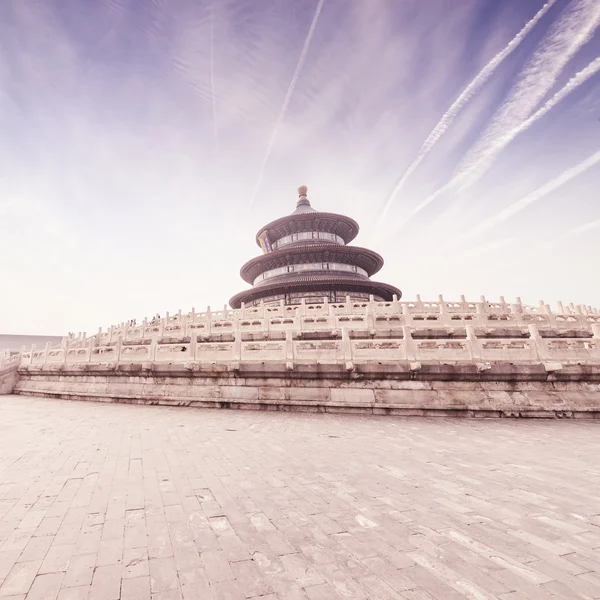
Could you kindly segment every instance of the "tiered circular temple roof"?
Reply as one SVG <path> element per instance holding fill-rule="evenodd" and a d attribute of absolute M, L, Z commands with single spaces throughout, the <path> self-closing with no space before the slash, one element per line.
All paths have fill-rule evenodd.
<path fill-rule="evenodd" d="M 272 222 L 263 227 L 256 237 L 257 244 L 260 246 L 259 238 L 262 233 L 269 232 L 272 243 L 284 237 L 295 233 L 307 231 L 318 231 L 336 234 L 342 238 L 345 244 L 349 243 L 357 236 L 359 229 L 358 224 L 352 218 L 337 214 L 325 212 L 318 212 L 311 208 L 311 212 L 295 212 L 290 215 L 283 217 Z"/>
<path fill-rule="evenodd" d="M 307 197 L 305 186 L 299 189 L 299 198 L 296 209 L 292 214 L 273 221 L 262 228 L 256 236 L 257 244 L 263 249 L 263 255 L 250 260 L 241 268 L 241 277 L 254 287 L 231 297 L 230 304 L 233 308 L 238 308 L 243 304 L 254 304 L 260 301 L 270 302 L 299 303 L 303 298 L 309 302 L 319 301 L 319 295 L 339 302 L 339 297 L 348 296 L 363 299 L 371 295 L 380 300 L 392 300 L 394 296 L 401 298 L 401 290 L 388 284 L 371 281 L 370 277 L 382 268 L 383 258 L 371 250 L 346 245 L 358 235 L 359 225 L 347 216 L 313 210 Z"/>
<path fill-rule="evenodd" d="M 369 277 L 379 271 L 383 265 L 383 258 L 378 254 L 370 250 L 359 247 L 341 246 L 334 243 L 327 244 L 318 243 L 307 245 L 299 245 L 287 248 L 283 251 L 270 252 L 250 260 L 241 268 L 241 277 L 250 284 L 262 273 L 271 269 L 292 264 L 290 260 L 300 263 L 315 263 L 320 262 L 349 263 L 361 268 L 366 271 Z"/>

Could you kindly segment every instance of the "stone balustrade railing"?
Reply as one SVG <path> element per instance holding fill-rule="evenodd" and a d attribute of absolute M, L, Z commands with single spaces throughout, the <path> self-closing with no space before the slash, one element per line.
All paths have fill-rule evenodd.
<path fill-rule="evenodd" d="M 419 299 L 413 302 L 348 302 L 340 304 L 302 304 L 295 306 L 265 306 L 219 311 L 190 312 L 186 314 L 180 312 L 153 320 L 144 319 L 140 325 L 129 325 L 125 323 L 100 331 L 92 337 L 97 345 L 111 344 L 119 339 L 126 340 L 185 336 L 194 334 L 209 335 L 232 332 L 238 329 L 242 331 L 294 331 L 335 330 L 345 326 L 355 329 L 386 329 L 406 326 L 436 328 L 451 328 L 469 325 L 481 328 L 517 328 L 535 324 L 542 328 L 578 330 L 588 330 L 592 325 L 600 323 L 600 311 L 590 307 L 559 304 L 558 312 L 553 312 L 548 304 L 540 302 L 539 306 L 526 306 L 519 301 L 510 305 L 503 300 L 493 303 L 482 298 L 480 302 L 468 302 L 463 299 L 458 302 L 424 302 Z M 75 337 L 65 341 L 63 345 L 84 346 L 89 339 L 84 332 Z"/>
<path fill-rule="evenodd" d="M 416 336 L 418 331 L 409 326 L 403 325 L 394 337 L 356 337 L 357 332 L 344 325 L 339 331 L 332 331 L 326 340 L 287 329 L 282 335 L 270 334 L 254 340 L 245 340 L 240 327 L 227 340 L 196 335 L 181 338 L 177 341 L 147 337 L 142 343 L 128 343 L 120 338 L 112 345 L 96 345 L 91 337 L 85 346 L 50 348 L 21 353 L 21 365 L 70 365 L 82 363 L 205 363 L 234 365 L 240 362 L 265 362 L 284 363 L 289 370 L 302 363 L 333 363 L 344 364 L 352 370 L 354 363 L 411 361 L 415 363 L 437 361 L 462 362 L 466 361 L 491 362 L 501 361 L 520 362 L 600 363 L 600 324 L 594 324 L 588 337 L 542 337 L 538 325 L 532 324 L 527 328 L 528 337 L 477 337 L 475 328 L 469 324 L 465 329 L 465 336 L 432 338 Z"/>
<path fill-rule="evenodd" d="M 198 362 L 234 364 L 239 361 L 282 361 L 289 365 L 305 362 L 424 361 L 545 361 L 580 362 L 599 361 L 600 311 L 588 307 L 560 304 L 557 313 L 542 301 L 538 306 L 525 306 L 518 298 L 516 303 L 489 302 L 482 298 L 477 302 L 447 302 L 440 297 L 437 302 L 423 302 L 418 296 L 416 301 L 362 302 L 330 303 L 248 307 L 230 310 L 178 313 L 136 325 L 120 324 L 88 338 L 85 333 L 63 339 L 61 346 L 22 351 L 20 355 L 0 360 L 18 362 L 23 365 L 97 363 Z"/>
<path fill-rule="evenodd" d="M 20 364 L 23 361 L 22 354 L 12 354 L 7 351 L 2 353 L 0 350 L 0 372 Z"/>

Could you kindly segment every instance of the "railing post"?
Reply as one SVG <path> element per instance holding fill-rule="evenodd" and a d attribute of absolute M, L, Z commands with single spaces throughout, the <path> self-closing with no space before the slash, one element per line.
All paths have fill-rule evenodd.
<path fill-rule="evenodd" d="M 523 321 L 521 309 L 521 305 L 519 304 L 511 304 L 510 307 L 510 312 L 514 319 L 516 325 L 521 326 L 523 325 Z"/>
<path fill-rule="evenodd" d="M 122 340 L 120 336 L 117 340 L 116 344 L 115 355 L 115 363 L 119 363 L 121 358 Z"/>
<path fill-rule="evenodd" d="M 548 316 L 549 322 L 552 327 L 556 327 L 556 321 L 554 313 L 553 313 L 549 304 L 544 304 L 543 307 L 543 312 Z"/>
<path fill-rule="evenodd" d="M 239 319 L 236 319 L 233 333 L 234 337 L 233 350 L 233 361 L 236 363 L 240 363 L 242 356 L 242 351 L 241 336 L 240 323 Z"/>
<path fill-rule="evenodd" d="M 413 361 L 417 359 L 415 346 L 414 341 L 412 337 L 412 328 L 407 325 L 402 326 L 404 342 L 406 356 L 408 361 Z"/>
<path fill-rule="evenodd" d="M 349 371 L 354 370 L 354 366 L 352 358 L 352 346 L 349 334 L 349 330 L 348 327 L 342 327 L 342 352 L 345 369 Z"/>
<path fill-rule="evenodd" d="M 365 320 L 366 329 L 368 329 L 372 335 L 375 335 L 375 320 L 374 307 L 374 303 L 370 302 L 366 305 Z"/>
<path fill-rule="evenodd" d="M 196 361 L 197 349 L 197 334 L 194 330 L 190 335 L 190 353 L 191 359 L 192 361 Z"/>
<path fill-rule="evenodd" d="M 438 299 L 440 318 L 441 324 L 446 327 L 450 327 L 451 323 L 445 302 L 442 295 L 439 295 Z"/>
<path fill-rule="evenodd" d="M 303 317 L 307 316 L 307 309 L 306 305 L 305 298 L 301 298 L 299 312 L 302 317 Z"/>
<path fill-rule="evenodd" d="M 413 324 L 412 317 L 408 304 L 402 304 L 402 312 L 404 319 L 404 325 L 406 326 L 410 326 Z"/>
<path fill-rule="evenodd" d="M 540 360 L 544 360 L 547 358 L 547 354 L 546 347 L 544 341 L 539 332 L 537 325 L 533 324 L 529 324 L 528 328 L 530 335 L 530 339 L 531 339 L 537 355 Z"/>
<path fill-rule="evenodd" d="M 477 302 L 479 303 L 475 303 L 476 311 L 476 321 L 477 325 L 482 326 L 486 326 L 487 322 L 485 316 L 485 311 L 482 302 Z"/>
<path fill-rule="evenodd" d="M 207 306 L 206 315 L 206 325 L 205 329 L 206 335 L 207 337 L 211 335 L 212 327 L 212 313 L 210 307 L 211 306 Z M 238 311 L 234 311 L 234 315 L 236 312 Z"/>
<path fill-rule="evenodd" d="M 299 311 L 295 311 L 294 314 L 292 327 L 294 331 L 300 332 L 300 336 L 303 329 L 303 321 L 301 315 Z"/>
<path fill-rule="evenodd" d="M 50 347 L 50 342 L 46 342 L 44 352 L 44 357 L 43 364 L 47 364 L 48 359 L 48 355 Z"/>
<path fill-rule="evenodd" d="M 481 360 L 482 356 L 481 346 L 479 340 L 476 335 L 474 327 L 470 325 L 466 325 L 466 333 L 467 339 L 471 360 Z"/>
<path fill-rule="evenodd" d="M 286 370 L 290 371 L 294 369 L 294 353 L 293 334 L 292 330 L 288 329 L 285 332 L 285 352 Z"/>

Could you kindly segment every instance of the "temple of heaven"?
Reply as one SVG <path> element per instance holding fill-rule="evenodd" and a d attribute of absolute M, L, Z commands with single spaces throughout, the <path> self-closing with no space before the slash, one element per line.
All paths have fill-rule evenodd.
<path fill-rule="evenodd" d="M 256 236 L 257 243 L 263 251 L 262 255 L 247 262 L 241 269 L 241 277 L 253 287 L 237 294 L 230 299 L 231 308 L 258 305 L 262 302 L 266 305 L 291 305 L 304 303 L 321 303 L 325 297 L 329 302 L 345 302 L 348 297 L 352 300 L 367 301 L 372 297 L 376 301 L 390 301 L 401 296 L 401 291 L 392 285 L 371 281 L 370 277 L 380 270 L 384 261 L 380 255 L 368 249 L 347 245 L 358 235 L 359 225 L 352 219 L 343 215 L 317 211 L 310 206 L 305 185 L 298 188 L 299 198 L 294 213 L 266 224 Z"/>

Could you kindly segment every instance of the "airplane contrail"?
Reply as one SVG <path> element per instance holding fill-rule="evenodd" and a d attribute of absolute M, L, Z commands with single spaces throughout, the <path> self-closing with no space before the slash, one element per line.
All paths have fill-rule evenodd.
<path fill-rule="evenodd" d="M 528 129 L 571 93 L 590 78 L 600 72 L 600 57 L 597 57 L 584 69 L 571 78 L 557 93 L 532 115 L 515 128 L 503 135 L 497 138 L 495 144 L 488 149 L 471 168 L 470 174 L 469 184 L 481 178 L 486 171 L 490 168 L 496 158 L 508 144 L 509 144 L 520 134 Z"/>
<path fill-rule="evenodd" d="M 575 76 L 540 109 L 532 115 L 535 105 L 554 85 L 560 73 L 571 58 L 591 37 L 600 23 L 600 5 L 594 0 L 581 0 L 555 27 L 549 38 L 536 53 L 511 95 L 473 150 L 468 155 L 454 177 L 447 183 L 422 201 L 406 215 L 396 229 L 397 232 L 413 217 L 446 192 L 453 189 L 463 190 L 478 180 L 491 165 L 499 152 L 518 135 L 528 128 L 575 89 L 598 71 L 597 62 L 593 61 L 589 66 Z"/>
<path fill-rule="evenodd" d="M 251 207 L 255 200 L 261 185 L 265 169 L 278 133 L 281 124 L 284 118 L 302 68 L 309 49 L 316 26 L 324 4 L 325 0 L 319 0 L 296 67 L 289 86 L 280 112 L 268 143 L 266 151 L 249 205 Z"/>
<path fill-rule="evenodd" d="M 494 149 L 496 154 L 500 152 L 506 146 L 518 135 L 532 126 L 537 121 L 549 112 L 555 106 L 591 77 L 600 72 L 600 57 L 596 57 L 587 67 L 580 71 L 567 82 L 558 92 L 530 117 L 503 137 L 499 139 Z M 475 166 L 477 167 L 481 162 L 486 171 L 490 164 L 490 158 L 486 154 Z M 458 238 L 455 242 L 459 242 L 463 238 Z"/>
<path fill-rule="evenodd" d="M 496 146 L 494 148 L 494 153 L 497 154 L 515 138 L 524 131 L 530 128 L 533 124 L 544 116 L 555 106 L 586 81 L 593 76 L 600 72 L 600 57 L 596 57 L 587 67 L 580 71 L 567 82 L 558 92 L 530 117 L 505 135 L 498 139 Z M 485 154 L 475 166 L 487 170 L 492 162 L 489 156 Z M 442 193 L 448 189 L 448 185 L 436 192 L 436 194 Z M 431 195 L 429 199 L 435 199 L 435 195 Z M 458 238 L 456 242 L 460 241 L 463 238 Z M 419 205 L 416 210 L 422 205 Z"/>
<path fill-rule="evenodd" d="M 562 17 L 554 26 L 549 34 L 521 74 L 508 99 L 500 109 L 480 139 L 462 162 L 457 177 L 462 190 L 477 181 L 487 170 L 494 160 L 498 149 L 504 148 L 503 141 L 507 133 L 519 128 L 522 123 L 530 117 L 539 103 L 557 82 L 559 76 L 571 59 L 591 38 L 600 23 L 600 3 L 596 0 L 578 0 Z"/>
<path fill-rule="evenodd" d="M 531 127 L 537 121 L 545 115 L 560 102 L 581 85 L 590 78 L 600 72 L 600 57 L 597 57 L 584 69 L 579 72 L 568 81 L 558 92 L 530 117 L 520 125 L 499 139 L 497 143 L 492 150 L 480 160 L 481 165 L 480 170 L 489 168 L 494 157 L 496 155 L 518 135 Z"/>
<path fill-rule="evenodd" d="M 588 170 L 600 162 L 600 151 L 598 151 L 577 165 L 566 170 L 562 173 L 536 190 L 483 221 L 458 238 L 457 242 L 461 242 L 476 236 L 496 226 L 517 214 L 532 204 L 540 200 L 552 192 Z"/>
<path fill-rule="evenodd" d="M 596 229 L 600 229 L 600 219 L 596 219 L 596 220 L 588 222 L 568 230 L 557 236 L 553 236 L 551 240 L 545 242 L 539 247 L 545 251 L 560 244 L 567 240 L 572 238 L 578 235 L 587 233 L 589 231 Z"/>
<path fill-rule="evenodd" d="M 407 180 L 435 145 L 462 110 L 483 86 L 502 62 L 516 49 L 538 22 L 556 2 L 556 0 L 548 0 L 536 14 L 517 34 L 507 45 L 504 49 L 494 56 L 461 93 L 435 126 L 423 144 L 415 158 L 399 179 L 387 200 L 380 216 L 379 222 L 381 223 L 385 217 L 395 198 Z"/>
<path fill-rule="evenodd" d="M 215 83 L 214 70 L 214 3 L 211 3 L 210 10 L 211 10 L 210 19 L 210 34 L 209 38 L 210 42 L 209 50 L 210 60 L 210 80 L 212 99 L 213 125 L 215 142 L 215 149 L 218 153 L 219 144 L 217 110 L 217 104 Z"/>
<path fill-rule="evenodd" d="M 595 220 L 571 229 L 564 234 L 564 236 L 569 237 L 582 233 L 586 233 L 586 232 L 596 228 L 600 228 L 600 219 Z"/>

